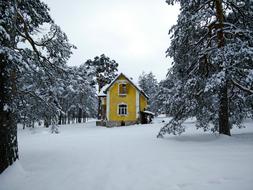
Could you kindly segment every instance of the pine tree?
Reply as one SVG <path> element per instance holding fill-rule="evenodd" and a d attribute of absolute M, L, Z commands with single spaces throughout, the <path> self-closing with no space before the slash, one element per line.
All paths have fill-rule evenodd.
<path fill-rule="evenodd" d="M 173 92 L 173 85 L 174 85 L 172 80 L 171 79 L 170 73 L 169 72 L 166 79 L 159 82 L 157 92 L 155 96 L 155 105 L 156 105 L 158 109 L 157 109 L 159 114 L 167 114 L 165 115 L 170 116 L 174 115 L 173 112 L 173 110 L 171 108 L 172 101 L 172 97 L 174 93 Z"/>
<path fill-rule="evenodd" d="M 252 85 L 253 79 L 252 75 L 253 67 L 253 3 L 251 0 L 239 1 L 215 0 L 204 1 L 202 0 L 193 1 L 177 0 L 167 0 L 167 4 L 173 4 L 179 2 L 181 6 L 181 12 L 178 18 L 178 22 L 170 31 L 172 40 L 171 45 L 167 52 L 169 56 L 173 57 L 174 61 L 168 80 L 172 81 L 173 85 L 172 89 L 173 93 L 170 96 L 170 104 L 174 114 L 173 119 L 161 129 L 158 135 L 160 138 L 166 133 L 180 134 L 185 130 L 182 124 L 188 117 L 197 117 L 197 127 L 206 130 L 218 131 L 221 134 L 230 135 L 230 129 L 234 126 L 241 127 L 242 122 L 252 111 L 252 103 L 250 108 L 249 102 L 252 101 Z M 240 114 L 237 113 L 240 109 Z"/>
<path fill-rule="evenodd" d="M 95 60 L 87 60 L 84 65 L 85 65 L 89 75 L 95 78 L 96 83 L 98 86 L 99 93 L 103 86 L 110 83 L 117 75 L 118 67 L 118 63 L 114 60 L 112 60 L 108 57 L 103 54 L 99 56 L 97 56 L 93 59 Z M 98 103 L 98 112 L 97 110 L 98 116 L 97 114 L 98 119 L 100 119 L 101 113 L 101 103 L 99 98 Z"/>
<path fill-rule="evenodd" d="M 158 89 L 158 84 L 157 80 L 152 72 L 148 73 L 147 74 L 143 72 L 139 77 L 138 82 L 139 85 L 143 90 L 149 97 L 149 105 L 148 109 L 153 112 L 156 113 L 158 112 L 158 108 L 156 103 L 156 97 Z"/>
<path fill-rule="evenodd" d="M 99 56 L 97 56 L 93 59 L 95 60 L 88 60 L 85 62 L 86 68 L 89 72 L 89 75 L 94 77 L 98 86 L 98 90 L 100 91 L 103 86 L 110 83 L 117 75 L 118 67 L 118 63 L 114 60 L 112 60 L 108 57 L 103 54 Z"/>
<path fill-rule="evenodd" d="M 81 123 L 82 118 L 93 117 L 95 117 L 97 110 L 95 109 L 97 106 L 97 99 L 96 95 L 95 82 L 92 76 L 90 76 L 88 71 L 87 70 L 85 65 L 82 65 L 75 69 L 75 72 L 74 79 L 72 79 L 72 86 L 75 92 L 74 93 L 71 97 L 67 98 L 72 98 L 73 102 L 71 106 L 72 110 L 73 108 L 77 114 L 77 119 L 78 123 Z"/>
<path fill-rule="evenodd" d="M 0 62 L 0 135 L 0 173 L 2 172 L 18 158 L 17 133 L 17 126 L 16 122 L 17 114 L 17 110 L 20 104 L 22 97 L 28 96 L 40 101 L 47 103 L 46 96 L 39 91 L 31 91 L 34 86 L 24 86 L 22 78 L 26 78 L 26 84 L 31 83 L 27 79 L 31 76 L 35 76 L 40 73 L 47 78 L 46 82 L 51 83 L 54 79 L 56 74 L 64 73 L 66 62 L 69 57 L 70 57 L 72 45 L 69 44 L 67 37 L 53 21 L 50 16 L 48 7 L 40 1 L 26 0 L 8 0 L 10 1 L 0 0 Z M 48 28 L 48 32 L 41 34 L 39 31 L 42 26 Z M 51 96 L 55 91 L 51 91 L 48 97 L 51 98 L 53 104 L 58 104 Z"/>

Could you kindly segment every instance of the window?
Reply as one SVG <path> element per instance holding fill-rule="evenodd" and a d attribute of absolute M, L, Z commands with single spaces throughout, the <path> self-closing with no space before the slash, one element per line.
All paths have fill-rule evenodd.
<path fill-rule="evenodd" d="M 118 107 L 118 115 L 127 115 L 127 105 L 125 104 L 119 104 Z"/>
<path fill-rule="evenodd" d="M 120 83 L 119 86 L 119 95 L 126 95 L 127 93 L 127 84 L 125 83 Z"/>

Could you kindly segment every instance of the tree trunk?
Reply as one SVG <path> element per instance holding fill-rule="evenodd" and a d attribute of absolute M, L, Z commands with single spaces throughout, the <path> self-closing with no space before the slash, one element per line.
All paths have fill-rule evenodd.
<path fill-rule="evenodd" d="M 67 118 L 66 111 L 63 117 L 63 124 L 66 124 Z"/>
<path fill-rule="evenodd" d="M 70 124 L 70 119 L 71 121 L 70 115 L 70 111 L 68 111 L 67 116 L 67 121 L 68 119 L 67 123 Z"/>
<path fill-rule="evenodd" d="M 219 133 L 231 136 L 229 122 L 228 102 L 229 101 L 228 99 L 227 88 L 227 84 L 221 88 L 219 96 L 220 96 L 220 100 L 219 115 Z"/>
<path fill-rule="evenodd" d="M 80 108 L 78 108 L 78 120 L 77 118 L 78 123 L 81 123 L 82 121 L 82 109 Z"/>
<path fill-rule="evenodd" d="M 5 111 L 2 109 L 1 108 L 0 115 L 0 162 L 0 173 L 1 173 L 17 159 L 18 159 L 18 154 L 17 135 L 17 126 L 14 118 L 12 113 Z"/>
<path fill-rule="evenodd" d="M 46 115 L 44 117 L 44 125 L 47 129 L 51 124 L 51 117 L 50 117 Z"/>
<path fill-rule="evenodd" d="M 97 113 L 97 117 L 100 121 L 101 117 L 101 99 L 102 98 L 98 97 L 98 106 Z M 102 85 L 101 84 L 97 85 L 99 86 L 98 91 L 100 92 L 102 88 Z"/>
<path fill-rule="evenodd" d="M 23 130 L 24 130 L 26 126 L 24 122 L 23 125 Z"/>
<path fill-rule="evenodd" d="M 98 107 L 97 118 L 100 119 L 101 119 L 101 98 L 99 96 L 98 101 Z"/>
<path fill-rule="evenodd" d="M 17 125 L 15 119 L 15 115 L 12 110 L 8 108 L 8 105 L 10 105 L 12 101 L 12 96 L 14 92 L 13 92 L 15 89 L 14 84 L 15 86 L 15 75 L 14 77 L 8 72 L 7 68 L 8 62 L 6 62 L 6 57 L 2 54 L 0 54 L 0 74 L 1 72 L 0 79 L 0 173 L 1 173 L 17 159 L 18 159 L 18 155 L 17 134 Z"/>
<path fill-rule="evenodd" d="M 47 120 L 45 118 L 44 123 L 44 127 L 48 128 L 49 126 L 49 124 Z"/>
<path fill-rule="evenodd" d="M 22 119 L 23 127 L 24 130 L 25 128 L 27 123 L 25 122 L 27 122 L 26 119 L 26 114 L 25 114 Z"/>
<path fill-rule="evenodd" d="M 86 112 L 84 112 L 83 115 L 83 121 L 85 124 L 86 120 Z"/>
<path fill-rule="evenodd" d="M 61 125 L 62 124 L 62 120 L 63 118 L 62 113 L 60 113 L 58 121 L 58 125 Z"/>
<path fill-rule="evenodd" d="M 230 131 L 229 120 L 229 108 L 228 103 L 229 105 L 228 94 L 228 83 L 226 77 L 226 70 L 225 72 L 225 83 L 220 89 L 219 96 L 220 100 L 219 115 L 219 132 L 220 134 L 231 135 Z M 223 14 L 222 1 L 220 0 L 215 0 L 216 15 L 218 22 L 217 32 L 218 48 L 223 48 L 225 44 L 225 40 L 223 30 L 224 15 Z M 219 69 L 221 72 L 224 67 L 224 63 L 219 63 L 221 64 Z"/>
<path fill-rule="evenodd" d="M 72 124 L 75 123 L 75 111 L 72 111 Z"/>

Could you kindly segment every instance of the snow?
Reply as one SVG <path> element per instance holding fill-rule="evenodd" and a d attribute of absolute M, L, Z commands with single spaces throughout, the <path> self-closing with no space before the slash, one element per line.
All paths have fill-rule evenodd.
<path fill-rule="evenodd" d="M 3 110 L 6 111 L 10 110 L 10 107 L 6 104 L 4 104 Z"/>
<path fill-rule="evenodd" d="M 153 112 L 145 110 L 144 112 L 143 110 L 143 112 L 154 116 L 155 114 Z"/>
<path fill-rule="evenodd" d="M 29 189 L 44 190 L 155 190 L 224 190 L 253 190 L 253 121 L 246 121 L 246 128 L 232 130 L 233 137 L 201 132 L 193 127 L 195 120 L 186 120 L 186 132 L 180 136 L 166 136 L 162 139 L 157 139 L 156 135 L 164 124 L 162 121 L 168 121 L 168 118 L 156 118 L 153 124 L 108 128 L 95 126 L 95 121 L 90 121 L 84 124 L 76 124 L 60 126 L 60 134 L 51 134 L 49 129 L 38 127 L 32 130 L 19 130 L 18 135 L 20 155 L 20 160 L 10 167 L 0 175 L 0 190 L 25 190 Z"/>
<path fill-rule="evenodd" d="M 107 84 L 103 87 L 102 88 L 98 94 L 98 97 L 102 97 L 106 96 L 105 91 L 109 86 L 109 84 Z"/>
<path fill-rule="evenodd" d="M 110 84 L 108 84 L 105 88 L 101 89 L 101 92 L 106 92 L 111 86 L 114 82 L 118 80 L 118 79 L 122 74 L 129 82 L 133 83 L 131 84 L 136 87 L 138 91 L 139 90 L 142 94 L 143 92 L 143 95 L 147 97 L 148 98 L 149 98 L 147 94 L 143 91 L 143 89 L 132 80 L 131 79 L 131 77 L 129 77 L 122 73 L 121 73 L 117 75 L 114 80 L 112 80 Z M 104 93 L 99 96 L 101 96 L 105 95 Z"/>

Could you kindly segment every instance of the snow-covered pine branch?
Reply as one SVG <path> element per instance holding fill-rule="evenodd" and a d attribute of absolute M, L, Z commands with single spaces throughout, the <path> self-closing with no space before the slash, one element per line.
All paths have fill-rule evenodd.
<path fill-rule="evenodd" d="M 253 2 L 249 0 L 233 2 L 229 1 L 213 0 L 205 1 L 199 0 L 195 1 L 175 0 L 168 0 L 166 1 L 170 6 L 178 2 L 181 7 L 181 12 L 178 18 L 177 24 L 172 27 L 169 32 L 172 37 L 171 44 L 167 51 L 167 56 L 173 57 L 174 63 L 166 80 L 165 81 L 171 85 L 166 86 L 171 90 L 163 90 L 166 94 L 167 99 L 166 104 L 169 109 L 167 112 L 174 116 L 173 123 L 177 123 L 182 118 L 197 117 L 197 127 L 206 130 L 218 131 L 224 134 L 230 135 L 229 129 L 235 126 L 241 126 L 242 121 L 247 117 L 252 115 L 252 88 L 253 78 L 251 74 L 253 67 Z M 171 129 L 177 129 L 168 124 L 161 129 L 163 136 L 166 132 L 171 133 Z M 184 105 L 185 109 L 179 118 L 177 113 L 180 113 L 180 105 Z M 181 123 L 177 127 L 182 128 Z"/>

